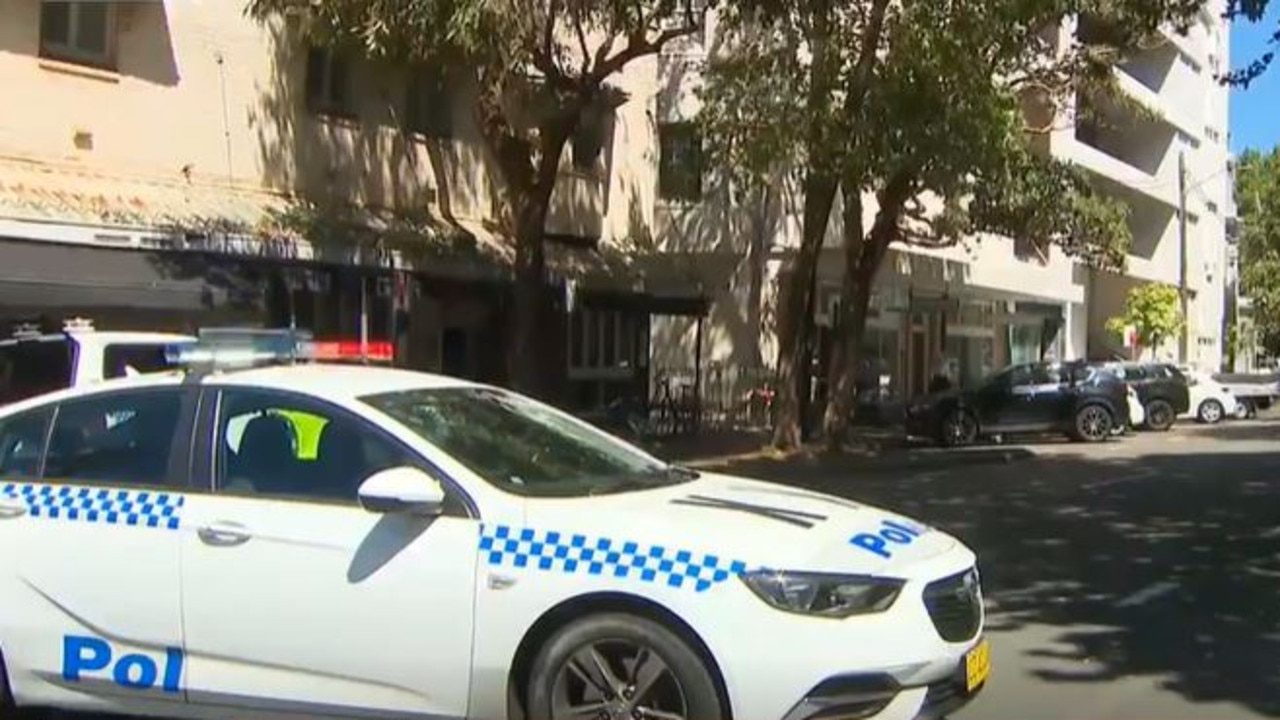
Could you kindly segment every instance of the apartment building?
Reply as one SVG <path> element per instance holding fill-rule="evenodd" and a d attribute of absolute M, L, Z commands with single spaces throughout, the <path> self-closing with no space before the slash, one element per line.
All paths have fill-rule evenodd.
<path fill-rule="evenodd" d="M 1107 319 L 1121 311 L 1127 290 L 1148 279 L 1180 285 L 1185 274 L 1190 318 L 1186 352 L 1179 353 L 1177 338 L 1157 354 L 1216 369 L 1221 361 L 1225 244 L 1227 93 L 1213 78 L 1227 65 L 1228 29 L 1215 2 L 1186 36 L 1169 29 L 1161 42 L 1137 55 L 1115 72 L 1122 92 L 1153 111 L 1150 121 L 1121 103 L 1103 104 L 1097 113 L 1080 113 L 1077 106 L 1062 108 L 1052 131 L 1039 140 L 1044 151 L 1087 168 L 1099 187 L 1129 205 L 1134 239 L 1124 274 L 1094 273 L 1052 247 L 1046 254 L 1017 239 L 985 237 L 942 251 L 908 246 L 894 247 L 877 281 L 863 353 L 897 396 L 921 393 L 941 360 L 961 383 L 971 383 L 1004 364 L 1043 358 L 1111 358 L 1131 355 L 1120 336 L 1105 329 Z M 702 343 L 711 372 L 771 361 L 776 355 L 772 318 L 781 272 L 800 241 L 801 194 L 785 181 L 747 201 L 733 198 L 700 163 L 690 123 L 698 111 L 695 93 L 708 46 L 696 38 L 668 50 L 659 66 L 660 88 L 656 101 L 659 182 L 653 220 L 656 244 L 703 273 L 700 283 L 718 293 Z M 838 210 L 828 231 L 819 269 L 818 326 L 829 326 L 838 301 L 841 267 Z M 655 335 L 655 363 L 676 366 L 687 361 L 694 330 L 675 319 L 660 326 Z M 1093 31 L 1087 19 L 1063 24 L 1055 38 L 1060 44 Z M 1184 166 L 1187 230 L 1180 235 L 1178 163 Z"/>
<path fill-rule="evenodd" d="M 0 0 L 0 83 L 7 96 L 0 131 L 0 318 L 88 316 L 101 327 L 188 330 L 203 324 L 297 325 L 323 335 L 392 341 L 402 364 L 500 383 L 506 374 L 512 245 L 496 224 L 497 182 L 470 112 L 471 88 L 464 73 L 442 68 L 390 66 L 308 47 L 290 21 L 260 24 L 246 17 L 240 0 L 167 0 L 163 2 L 45 2 Z M 652 190 L 635 186 L 627 165 L 650 162 L 648 154 L 618 150 L 649 134 L 644 103 L 629 103 L 586 127 L 566 150 L 549 220 L 548 363 L 566 400 L 592 406 L 620 393 L 645 391 L 650 314 L 701 312 L 697 296 L 655 295 L 613 248 L 632 236 Z M 651 60 L 640 90 L 651 94 L 655 74 Z"/>
<path fill-rule="evenodd" d="M 1080 112 L 1081 106 L 1069 109 L 1072 119 L 1050 139 L 1053 154 L 1087 168 L 1102 189 L 1129 206 L 1133 240 L 1124 274 L 1089 272 L 1086 282 L 1088 313 L 1087 341 L 1090 356 L 1129 355 L 1121 337 L 1105 329 L 1106 319 L 1120 312 L 1127 292 L 1141 282 L 1158 281 L 1186 289 L 1186 333 L 1144 353 L 1217 371 L 1223 359 L 1224 288 L 1227 276 L 1226 222 L 1231 180 L 1228 170 L 1228 90 L 1215 79 L 1229 67 L 1229 24 L 1223 18 L 1223 2 L 1208 2 L 1186 35 L 1167 30 L 1164 42 L 1137 53 L 1115 71 L 1120 89 L 1149 112 L 1141 113 L 1128 104 L 1078 97 L 1080 105 L 1092 103 L 1091 112 Z M 1095 31 L 1086 17 L 1063 30 L 1085 36 Z"/>

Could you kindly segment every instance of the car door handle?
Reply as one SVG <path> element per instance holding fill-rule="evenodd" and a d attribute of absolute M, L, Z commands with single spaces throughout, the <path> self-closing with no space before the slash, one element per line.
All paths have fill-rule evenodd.
<path fill-rule="evenodd" d="M 219 521 L 200 527 L 197 532 L 202 541 L 207 544 L 221 546 L 233 546 L 243 544 L 251 538 L 251 533 L 243 526 L 237 523 L 223 521 Z"/>
<path fill-rule="evenodd" d="M 0 498 L 0 519 L 14 519 L 25 515 L 29 512 L 26 502 L 19 498 L 4 497 L 6 498 Z"/>

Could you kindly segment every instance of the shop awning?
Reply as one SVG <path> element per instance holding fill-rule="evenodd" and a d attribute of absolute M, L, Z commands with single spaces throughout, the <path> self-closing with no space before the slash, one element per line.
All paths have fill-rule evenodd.
<path fill-rule="evenodd" d="M 0 307 L 80 308 L 91 307 L 194 312 L 231 306 L 244 307 L 258 301 L 257 285 L 233 264 L 199 256 L 101 248 L 0 238 L 3 260 L 0 264 Z"/>
<path fill-rule="evenodd" d="M 0 220 L 81 229 L 84 242 L 121 247 L 182 250 L 350 265 L 357 264 L 468 275 L 485 274 L 506 263 L 502 250 L 483 242 L 458 224 L 445 221 L 424 207 L 407 210 L 351 206 L 324 209 L 303 199 L 255 188 L 199 181 L 181 176 L 165 179 L 111 174 L 71 165 L 0 156 Z M 357 239 L 366 252 L 356 252 Z M 376 245 L 381 252 L 368 252 Z"/>

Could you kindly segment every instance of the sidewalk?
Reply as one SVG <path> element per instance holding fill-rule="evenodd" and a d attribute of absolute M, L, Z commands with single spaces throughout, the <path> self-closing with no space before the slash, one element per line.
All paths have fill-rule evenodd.
<path fill-rule="evenodd" d="M 913 442 L 905 437 L 900 429 L 856 427 L 852 429 L 850 441 L 842 453 L 828 453 L 822 444 L 815 443 L 788 453 L 781 453 L 767 446 L 772 436 L 768 432 L 722 431 L 647 443 L 646 447 L 659 457 L 701 470 L 751 476 L 774 476 L 792 471 L 802 475 L 811 472 L 861 475 L 900 472 L 918 472 L 962 466 L 1012 462 L 1036 457 L 1037 453 L 1024 447 L 982 446 L 959 449 L 942 448 Z"/>

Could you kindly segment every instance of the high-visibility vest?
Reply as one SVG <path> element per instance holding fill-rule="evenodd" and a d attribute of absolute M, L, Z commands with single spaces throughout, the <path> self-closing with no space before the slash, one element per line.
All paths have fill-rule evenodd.
<path fill-rule="evenodd" d="M 277 410 L 278 414 L 290 421 L 293 426 L 297 440 L 296 457 L 301 460 L 315 460 L 317 456 L 319 437 L 328 420 L 324 418 L 301 411 L 289 410 Z"/>

